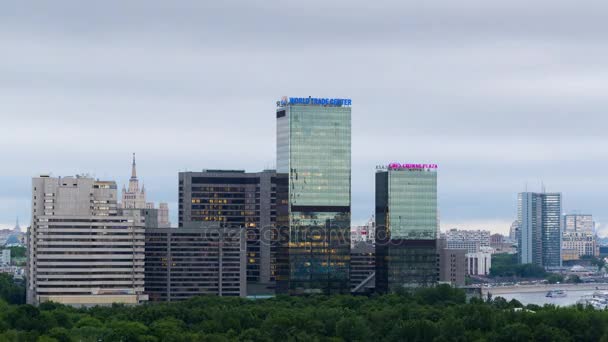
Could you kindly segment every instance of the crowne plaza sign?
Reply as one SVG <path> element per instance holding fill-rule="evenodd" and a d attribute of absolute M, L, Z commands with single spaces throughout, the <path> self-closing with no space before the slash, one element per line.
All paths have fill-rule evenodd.
<path fill-rule="evenodd" d="M 408 163 L 404 163 L 392 162 L 386 165 L 380 165 L 375 168 L 381 170 L 435 170 L 438 168 L 438 164 L 430 164 Z"/>

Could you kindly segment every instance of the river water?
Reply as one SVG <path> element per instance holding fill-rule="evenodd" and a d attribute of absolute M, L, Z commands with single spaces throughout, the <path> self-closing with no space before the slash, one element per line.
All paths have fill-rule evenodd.
<path fill-rule="evenodd" d="M 583 296 L 590 296 L 597 290 L 566 290 L 567 296 L 562 298 L 556 298 L 546 297 L 546 292 L 534 292 L 512 293 L 508 293 L 493 295 L 493 297 L 502 297 L 509 301 L 514 298 L 525 305 L 528 304 L 534 304 L 538 305 L 551 304 L 562 306 L 574 305 Z"/>

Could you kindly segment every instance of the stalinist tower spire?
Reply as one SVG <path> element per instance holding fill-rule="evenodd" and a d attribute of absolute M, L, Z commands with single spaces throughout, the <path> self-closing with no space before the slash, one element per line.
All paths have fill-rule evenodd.
<path fill-rule="evenodd" d="M 131 179 L 135 179 L 137 178 L 136 173 L 136 166 L 135 153 L 133 153 L 132 170 L 132 172 Z"/>
<path fill-rule="evenodd" d="M 142 190 L 140 193 L 139 182 L 137 176 L 136 168 L 136 164 L 135 153 L 133 153 L 132 160 L 132 167 L 131 176 L 129 180 L 127 190 L 123 186 L 122 199 L 122 208 L 131 208 L 142 209 L 146 208 L 146 203 L 145 192 Z"/>

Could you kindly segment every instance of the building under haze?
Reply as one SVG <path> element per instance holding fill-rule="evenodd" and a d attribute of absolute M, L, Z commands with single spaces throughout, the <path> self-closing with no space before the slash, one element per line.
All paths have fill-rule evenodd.
<path fill-rule="evenodd" d="M 518 195 L 518 219 L 520 232 L 519 233 L 518 253 L 520 263 L 524 264 L 531 263 L 541 266 L 548 267 L 560 267 L 562 264 L 562 258 L 561 254 L 562 248 L 562 224 L 561 214 L 562 208 L 561 193 L 544 193 L 523 192 Z"/>
<path fill-rule="evenodd" d="M 277 133 L 277 174 L 279 178 L 277 197 L 279 204 L 277 211 L 277 225 L 279 229 L 279 248 L 277 256 L 277 292 L 294 294 L 317 293 L 333 294 L 350 292 L 349 270 L 351 205 L 351 99 L 301 98 L 283 98 L 277 105 L 276 113 Z"/>
<path fill-rule="evenodd" d="M 386 167 L 380 168 L 376 174 L 376 290 L 381 293 L 391 292 L 399 289 L 435 285 L 439 280 L 439 254 L 437 248 L 437 164 L 407 164 L 391 163 Z"/>
<path fill-rule="evenodd" d="M 571 260 L 577 260 L 584 256 L 599 256 L 599 247 L 597 243 L 597 238 L 595 232 L 595 226 L 592 215 L 584 214 L 567 214 L 563 216 L 562 256 L 564 261 Z"/>
<path fill-rule="evenodd" d="M 449 230 L 445 233 L 445 237 L 447 245 L 447 248 L 451 248 L 455 249 L 462 248 L 467 249 L 467 253 L 474 253 L 479 251 L 483 247 L 490 247 L 491 243 L 491 234 L 489 230 L 460 230 L 455 228 Z"/>
<path fill-rule="evenodd" d="M 275 273 L 276 232 L 274 228 L 276 217 L 276 174 L 274 170 L 267 170 L 255 173 L 247 173 L 241 170 L 208 170 L 200 172 L 179 172 L 179 228 L 239 228 L 245 231 L 246 235 L 247 255 L 247 281 L 249 288 L 248 293 L 253 294 L 272 293 L 274 289 Z"/>
<path fill-rule="evenodd" d="M 101 181 L 88 177 L 58 177 L 41 176 L 32 179 L 32 213 L 31 226 L 28 231 L 27 302 L 33 304 L 50 301 L 77 306 L 108 305 L 113 303 L 137 304 L 148 299 L 144 291 L 144 238 L 145 216 L 142 210 L 133 210 L 123 213 L 117 206 L 117 187 L 115 181 Z"/>
<path fill-rule="evenodd" d="M 135 154 L 133 154 L 131 172 L 131 176 L 129 180 L 128 187 L 123 186 L 122 193 L 122 200 L 120 203 L 120 207 L 124 209 L 154 209 L 154 202 L 147 202 L 146 197 L 146 191 L 144 186 L 142 185 L 141 190 L 139 184 L 139 180 L 137 176 Z M 159 205 L 159 209 L 157 212 L 158 217 L 156 219 L 157 223 L 157 227 L 167 228 L 170 227 L 168 204 L 160 202 Z"/>

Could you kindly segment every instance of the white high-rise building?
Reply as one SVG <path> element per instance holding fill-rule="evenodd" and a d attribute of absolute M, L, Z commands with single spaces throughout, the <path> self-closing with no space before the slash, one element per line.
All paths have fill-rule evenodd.
<path fill-rule="evenodd" d="M 144 290 L 144 234 L 145 220 L 142 211 L 134 210 L 126 211 L 122 215 L 122 210 L 117 208 L 117 189 L 115 181 L 101 181 L 86 177 L 58 177 L 40 176 L 32 179 L 32 211 L 31 226 L 28 230 L 27 302 L 33 304 L 50 301 L 77 306 L 108 305 L 112 303 L 136 304 L 147 300 Z"/>

